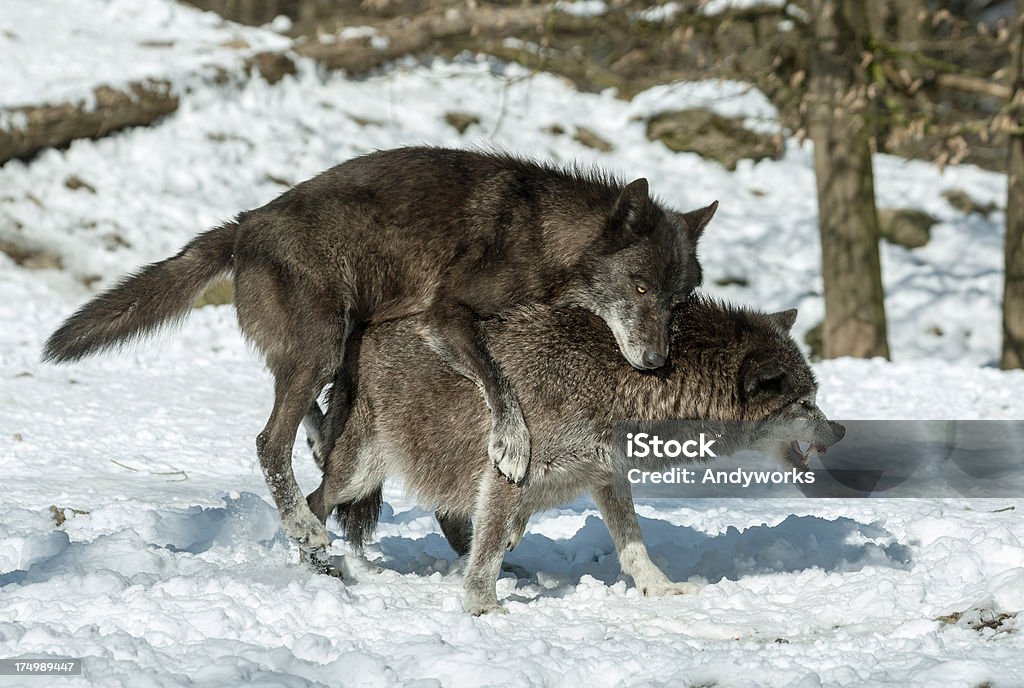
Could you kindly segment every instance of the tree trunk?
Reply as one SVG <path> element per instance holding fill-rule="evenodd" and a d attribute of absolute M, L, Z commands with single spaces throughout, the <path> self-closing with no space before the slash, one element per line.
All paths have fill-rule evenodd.
<path fill-rule="evenodd" d="M 810 5 L 815 40 L 811 55 L 809 132 L 813 142 L 821 240 L 826 315 L 823 330 L 823 355 L 827 358 L 842 356 L 872 357 L 889 355 L 880 265 L 878 220 L 875 203 L 869 127 L 866 117 L 867 105 L 860 91 L 862 83 L 857 74 L 868 25 L 863 4 L 836 0 L 811 0 Z"/>
<path fill-rule="evenodd" d="M 1013 79 L 1011 97 L 1011 111 L 1018 128 L 1010 138 L 1007 171 L 1008 178 L 1004 265 L 1003 329 L 1003 346 L 1001 364 L 1003 369 L 1024 368 L 1024 132 L 1021 128 L 1024 124 L 1024 0 L 1017 0 L 1016 36 L 1012 44 Z"/>
<path fill-rule="evenodd" d="M 898 61 L 898 66 L 909 74 L 913 74 L 918 67 L 913 58 L 908 54 L 919 54 L 921 41 L 927 37 L 927 28 L 924 20 L 926 13 L 925 0 L 897 0 L 894 12 L 896 20 L 896 37 L 899 47 L 909 55 Z M 928 107 L 928 101 L 923 93 L 919 92 L 915 99 L 919 106 L 923 108 Z"/>
<path fill-rule="evenodd" d="M 888 35 L 888 27 L 891 11 L 890 5 L 892 0 L 866 0 L 866 8 L 871 34 L 875 36 L 884 37 Z"/>
<path fill-rule="evenodd" d="M 898 0 L 895 10 L 897 31 L 897 39 L 902 49 L 913 52 L 921 50 L 918 43 L 924 36 L 925 28 L 923 17 L 926 8 L 924 0 Z"/>

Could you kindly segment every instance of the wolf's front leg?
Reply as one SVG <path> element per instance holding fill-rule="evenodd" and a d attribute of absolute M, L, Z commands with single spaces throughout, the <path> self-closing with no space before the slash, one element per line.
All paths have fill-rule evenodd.
<path fill-rule="evenodd" d="M 661 596 L 696 593 L 700 587 L 689 583 L 673 583 L 652 561 L 643 540 L 633 503 L 629 483 L 624 480 L 595 489 L 594 497 L 606 525 L 610 532 L 618 554 L 622 571 L 633 578 L 635 586 L 646 596 Z"/>
<path fill-rule="evenodd" d="M 512 484 L 495 474 L 488 472 L 481 480 L 477 501 L 474 531 L 472 537 L 469 562 L 466 573 L 464 609 L 474 615 L 489 613 L 507 613 L 499 603 L 496 594 L 496 582 L 507 545 L 518 520 L 516 516 L 521 494 L 521 487 Z"/>
<path fill-rule="evenodd" d="M 472 311 L 464 305 L 440 302 L 424 316 L 424 325 L 421 333 L 429 346 L 450 368 L 474 382 L 480 389 L 491 414 L 491 430 L 488 445 L 488 452 L 492 462 L 508 480 L 518 483 L 524 480 L 530 461 L 530 438 L 519 403 L 506 377 L 488 351 L 478 329 L 478 323 Z"/>

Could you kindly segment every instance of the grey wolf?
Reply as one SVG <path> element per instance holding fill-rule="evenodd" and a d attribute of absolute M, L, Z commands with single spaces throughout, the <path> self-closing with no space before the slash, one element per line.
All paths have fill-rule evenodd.
<path fill-rule="evenodd" d="M 373 153 L 344 162 L 297 186 L 263 206 L 196 237 L 175 256 L 146 267 L 84 305 L 52 334 L 45 346 L 44 360 L 66 362 L 124 343 L 184 317 L 205 286 L 220 275 L 232 274 L 239 327 L 262 353 L 275 379 L 273 411 L 256 441 L 259 461 L 287 534 L 302 547 L 313 550 L 327 546 L 327 532 L 310 511 L 294 479 L 290 454 L 303 417 L 323 452 L 333 444 L 329 423 L 324 436 L 317 398 L 327 383 L 336 380 L 332 401 L 341 418 L 348 399 L 343 384 L 347 341 L 366 325 L 416 315 L 429 350 L 480 390 L 490 412 L 488 454 L 505 476 L 520 481 L 529 465 L 530 439 L 513 388 L 478 336 L 477 321 L 497 316 L 518 304 L 543 303 L 580 306 L 599 316 L 613 332 L 622 355 L 636 368 L 657 368 L 669 354 L 666 335 L 670 311 L 702 280 L 695 244 L 718 204 L 683 214 L 652 201 L 644 178 L 625 185 L 599 173 L 560 169 L 502 154 L 427 148 L 408 148 Z"/>
<path fill-rule="evenodd" d="M 823 451 L 843 436 L 843 427 L 828 420 L 815 401 L 818 383 L 790 333 L 796 310 L 769 315 L 721 305 L 695 295 L 674 313 L 670 331 L 671 359 L 663 369 L 639 373 L 619 358 L 601 320 L 584 310 L 536 306 L 519 309 L 502 320 L 483 324 L 487 346 L 517 392 L 533 442 L 533 457 L 524 482 L 511 485 L 491 470 L 486 448 L 487 414 L 468 381 L 447 370 L 418 338 L 414 321 L 399 321 L 371 327 L 363 335 L 353 381 L 355 403 L 331 453 L 325 459 L 322 483 L 307 499 L 321 523 L 334 511 L 357 547 L 374 527 L 379 514 L 381 484 L 389 476 L 399 477 L 421 504 L 436 506 L 442 530 L 459 554 L 469 553 L 464 607 L 473 614 L 501 611 L 494 588 L 505 548 L 516 546 L 531 515 L 591 492 L 615 543 L 623 571 L 646 596 L 693 592 L 696 586 L 672 582 L 651 562 L 641 537 L 627 476 L 629 469 L 661 470 L 673 462 L 659 458 L 630 459 L 612 446 L 615 420 L 705 419 L 711 421 L 745 421 L 749 430 L 715 446 L 724 450 L 760 449 L 796 467 L 807 466 L 799 441 Z"/>

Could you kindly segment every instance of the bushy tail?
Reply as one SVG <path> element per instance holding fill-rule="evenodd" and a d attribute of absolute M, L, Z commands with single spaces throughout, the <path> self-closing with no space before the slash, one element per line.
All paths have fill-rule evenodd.
<path fill-rule="evenodd" d="M 206 286 L 217 277 L 230 271 L 238 224 L 231 222 L 197 236 L 175 256 L 147 266 L 122 280 L 119 284 L 91 300 L 65 321 L 47 340 L 43 353 L 43 361 L 67 362 L 132 341 L 163 326 L 182 319 L 189 311 Z"/>
<path fill-rule="evenodd" d="M 372 537 L 380 518 L 382 503 L 382 486 L 378 485 L 375 491 L 356 501 L 342 504 L 337 506 L 335 512 L 336 517 L 348 542 L 358 550 L 362 550 L 366 542 Z"/>

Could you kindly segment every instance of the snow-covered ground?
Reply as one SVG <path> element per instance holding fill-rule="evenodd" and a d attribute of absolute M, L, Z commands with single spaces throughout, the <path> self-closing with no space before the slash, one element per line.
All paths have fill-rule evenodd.
<path fill-rule="evenodd" d="M 498 588 L 509 616 L 473 618 L 461 612 L 461 568 L 430 515 L 389 485 L 384 518 L 368 564 L 347 556 L 347 581 L 316 576 L 303 569 L 282 535 L 254 456 L 254 439 L 270 410 L 271 380 L 237 332 L 231 307 L 201 308 L 177 331 L 125 353 L 58 368 L 37 363 L 42 340 L 75 306 L 128 270 L 173 253 L 192 235 L 355 153 L 405 144 L 502 145 L 524 154 L 597 163 L 627 177 L 646 176 L 659 197 L 681 209 L 722 201 L 701 248 L 708 286 L 721 296 L 771 309 L 799 306 L 798 336 L 823 314 L 811 151 L 790 142 L 783 160 L 740 165 L 736 172 L 648 141 L 638 115 L 700 103 L 771 126 L 772 111 L 763 97 L 738 84 L 660 86 L 625 104 L 609 95 L 580 95 L 559 78 L 468 58 L 460 63 L 406 64 L 362 82 L 320 75 L 312 66 L 272 87 L 257 80 L 239 90 L 205 87 L 194 92 L 162 123 L 0 167 L 0 240 L 58 255 L 64 270 L 28 270 L 0 256 L 0 657 L 44 653 L 85 657 L 85 676 L 60 685 L 427 685 L 942 686 L 1024 686 L 1024 646 L 1018 614 L 1024 607 L 1024 499 L 812 501 L 806 499 L 646 501 L 637 506 L 654 557 L 674 579 L 707 583 L 700 595 L 647 600 L 621 580 L 609 536 L 589 498 L 534 517 Z M 919 207 L 940 218 L 929 245 L 914 251 L 886 246 L 883 258 L 894 362 L 841 360 L 818 364 L 821 407 L 834 418 L 1024 418 L 1024 375 L 984 368 L 998 353 L 1002 212 L 985 219 L 956 212 L 939 194 L 949 187 L 1004 206 L 1005 179 L 970 167 L 946 169 L 878 156 L 876 185 L 881 207 Z M 300 436 L 295 461 L 301 486 L 311 490 L 319 478 Z M 600 154 L 573 141 L 574 127 L 584 125 L 616 145 Z M 443 121 L 455 109 L 481 119 L 462 136 Z M 18 31 L 28 5 L 0 19 Z M 0 679 L 0 685 L 48 685 L 44 679 Z M 68 521 L 56 529 L 49 506 L 64 508 Z M 744 278 L 748 286 L 715 287 L 725 278 Z M 61 91 L 42 74 L 39 92 Z M 73 175 L 93 188 L 65 186 Z M 956 624 L 938 619 L 963 611 Z"/>
<path fill-rule="evenodd" d="M 94 86 L 105 85 L 117 88 L 153 78 L 184 87 L 196 77 L 218 68 L 237 69 L 248 55 L 264 50 L 285 50 L 292 41 L 275 33 L 230 23 L 211 13 L 166 0 L 56 0 L 4 0 L 0 7 L 0 74 L 4 74 L 0 91 L 0 108 L 91 100 Z"/>
<path fill-rule="evenodd" d="M 700 246 L 708 288 L 724 297 L 769 308 L 800 307 L 797 337 L 823 317 L 815 193 L 810 150 L 791 142 L 782 161 L 742 162 L 734 173 L 692 154 L 678 154 L 647 140 L 642 116 L 662 110 L 705 104 L 728 115 L 748 113 L 753 125 L 767 127 L 774 111 L 762 95 L 742 85 L 717 82 L 656 87 L 627 103 L 608 95 L 576 94 L 559 78 L 484 61 L 401 68 L 385 77 L 354 82 L 337 76 L 322 82 L 307 64 L 301 77 L 271 87 L 258 81 L 239 91 L 203 90 L 190 96 L 163 125 L 44 153 L 29 166 L 15 161 L 0 169 L 0 238 L 57 253 L 77 278 L 105 282 L 142 263 L 165 257 L 202 229 L 273 198 L 285 188 L 355 154 L 402 144 L 501 145 L 528 155 L 597 164 L 629 177 L 648 176 L 654 192 L 671 205 L 688 210 L 718 199 L 722 203 Z M 957 211 L 940 195 L 947 188 L 963 189 L 981 203 L 1006 204 L 1003 177 L 970 167 L 950 168 L 943 174 L 929 164 L 878 156 L 876 184 L 880 207 L 919 207 L 939 218 L 930 243 L 922 249 L 882 246 L 892 351 L 897 360 L 925 357 L 988 365 L 999 358 L 1002 210 L 986 218 Z M 582 125 L 616 145 L 612 153 L 601 153 L 575 142 L 571 134 Z M 462 135 L 443 121 L 448 111 L 465 111 L 481 118 Z M 64 182 L 73 175 L 96 189 L 70 188 Z M 715 287 L 718 280 L 746 279 L 748 286 Z M 85 290 L 71 284 L 70 299 L 84 299 Z M 557 123 L 567 132 L 559 136 L 549 130 Z"/>

